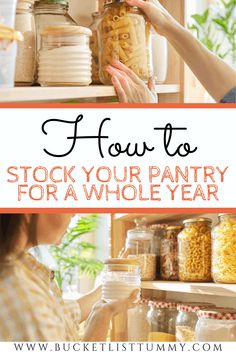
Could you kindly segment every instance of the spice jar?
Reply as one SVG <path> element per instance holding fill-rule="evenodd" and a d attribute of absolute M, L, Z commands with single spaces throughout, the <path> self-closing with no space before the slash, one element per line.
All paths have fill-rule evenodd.
<path fill-rule="evenodd" d="M 161 279 L 166 280 L 178 280 L 178 234 L 182 231 L 183 227 L 179 225 L 174 225 L 166 227 L 166 232 L 161 239 Z"/>
<path fill-rule="evenodd" d="M 136 289 L 140 289 L 141 284 L 140 273 L 140 268 L 136 261 L 125 259 L 110 259 L 105 262 L 105 266 L 102 277 L 102 299 L 108 302 L 114 300 L 128 298 L 131 293 Z"/>
<path fill-rule="evenodd" d="M 184 281 L 190 281 L 194 282 L 197 281 L 202 282 L 211 280 L 211 226 L 212 220 L 205 218 L 197 218 L 193 219 L 189 219 L 184 221 L 184 229 L 178 236 L 179 267 L 179 280 Z"/>
<path fill-rule="evenodd" d="M 196 327 L 196 341 L 201 342 L 236 342 L 236 310 L 231 308 L 215 308 L 213 309 L 206 309 L 198 311 L 198 321 Z"/>
<path fill-rule="evenodd" d="M 128 231 L 127 235 L 126 244 L 126 253 L 128 254 L 128 258 L 137 260 L 140 265 L 141 271 L 141 280 L 154 280 L 156 276 L 156 254 L 153 253 L 153 240 L 154 234 L 153 230 L 148 229 L 146 225 L 146 219 L 144 218 L 139 219 L 135 219 L 136 227 L 133 229 Z"/>
<path fill-rule="evenodd" d="M 149 342 L 155 342 L 159 341 L 164 342 L 173 342 L 176 340 L 175 336 L 175 332 L 176 318 L 178 313 L 177 310 L 177 303 L 173 301 L 169 300 L 170 301 L 150 301 L 149 304 L 150 309 L 147 315 L 150 327 Z"/>
<path fill-rule="evenodd" d="M 91 82 L 91 51 L 89 47 L 89 38 L 91 35 L 91 30 L 85 27 L 73 26 L 54 26 L 45 28 L 42 32 L 42 47 L 39 53 L 38 81 L 41 86 L 70 86 L 89 85 Z"/>
<path fill-rule="evenodd" d="M 148 309 L 148 301 L 147 299 L 143 299 L 139 301 L 139 302 L 134 308 L 129 310 L 128 313 L 128 341 L 131 342 L 147 342 L 150 329 L 149 323 L 147 317 Z"/>
<path fill-rule="evenodd" d="M 24 37 L 24 42 L 19 43 L 17 53 L 16 69 L 15 80 L 16 85 L 25 86 L 29 86 L 33 84 L 35 79 L 36 63 L 36 41 L 35 22 L 33 12 L 33 4 L 32 0 L 18 0 L 17 4 L 16 17 L 16 29 L 22 33 Z"/>
<path fill-rule="evenodd" d="M 105 0 L 105 8 L 99 26 L 98 35 L 100 46 L 99 54 L 100 70 L 100 79 L 103 84 L 111 84 L 110 76 L 106 71 L 106 66 L 111 63 L 113 59 L 119 60 L 131 69 L 142 79 L 146 81 L 152 76 L 151 45 L 150 25 L 146 21 L 141 11 L 136 7 L 129 6 L 124 0 Z"/>
<path fill-rule="evenodd" d="M 101 17 L 101 13 L 97 12 L 94 12 L 92 15 L 93 21 L 90 27 L 92 34 L 90 42 L 90 46 L 92 53 L 92 81 L 94 84 L 98 84 L 102 82 L 100 82 L 99 73 L 99 62 L 98 43 L 98 30 L 99 18 Z"/>
<path fill-rule="evenodd" d="M 219 214 L 219 222 L 217 226 L 213 229 L 212 236 L 212 269 L 213 281 L 221 283 L 236 283 L 236 215 L 228 214 Z"/>
<path fill-rule="evenodd" d="M 199 310 L 207 308 L 211 308 L 215 307 L 213 304 L 209 303 L 201 303 L 193 302 L 191 303 L 179 304 L 177 307 L 178 313 L 176 321 L 176 341 L 179 342 L 192 342 L 196 341 L 195 330 L 196 324 L 198 320 L 198 316 L 197 314 Z"/>
<path fill-rule="evenodd" d="M 0 26 L 0 88 L 10 88 L 14 86 L 15 69 L 16 63 L 17 46 L 17 42 L 23 41 L 23 37 L 21 33 L 14 30 L 14 29 L 1 25 Z"/>

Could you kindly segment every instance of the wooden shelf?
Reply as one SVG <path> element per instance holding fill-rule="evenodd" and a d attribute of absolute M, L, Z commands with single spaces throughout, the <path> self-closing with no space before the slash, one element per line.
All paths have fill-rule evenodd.
<path fill-rule="evenodd" d="M 146 281 L 142 283 L 142 289 L 155 290 L 186 293 L 192 294 L 205 295 L 221 296 L 234 297 L 236 296 L 236 284 L 226 284 L 204 283 L 188 283 L 176 281 Z"/>
<path fill-rule="evenodd" d="M 7 89 L 0 89 L 0 103 L 39 102 L 59 102 L 82 99 L 91 98 L 111 97 L 115 97 L 116 95 L 114 88 L 112 86 L 94 85 L 89 86 L 73 87 L 18 87 Z M 156 85 L 156 94 L 164 94 L 179 93 L 179 85 L 174 84 L 172 85 L 168 84 L 166 85 Z"/>

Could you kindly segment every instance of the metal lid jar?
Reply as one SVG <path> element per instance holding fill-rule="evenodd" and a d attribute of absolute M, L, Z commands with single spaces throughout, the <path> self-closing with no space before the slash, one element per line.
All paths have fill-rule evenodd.
<path fill-rule="evenodd" d="M 219 221 L 216 227 L 213 228 L 212 235 L 212 269 L 213 281 L 221 283 L 236 283 L 236 214 L 219 214 Z"/>
<path fill-rule="evenodd" d="M 195 218 L 193 219 L 189 219 L 184 221 L 184 228 L 182 232 L 178 234 L 179 272 L 179 280 L 183 281 L 202 282 L 211 280 L 211 226 L 212 222 L 211 219 L 205 218 Z"/>
<path fill-rule="evenodd" d="M 124 0 L 105 0 L 104 7 L 104 11 L 99 26 L 98 35 L 100 46 L 99 54 L 100 70 L 100 79 L 103 84 L 111 84 L 111 80 L 109 75 L 106 70 L 106 66 L 112 63 L 112 60 L 116 59 L 120 61 L 135 72 L 140 78 L 146 81 L 152 76 L 151 42 L 150 26 L 146 21 L 141 11 L 136 7 L 129 6 Z"/>
<path fill-rule="evenodd" d="M 90 30 L 91 28 L 92 34 L 90 42 L 90 46 L 92 53 L 92 81 L 94 84 L 98 84 L 102 82 L 100 82 L 99 73 L 99 55 L 98 50 L 99 52 L 98 39 L 98 28 L 99 20 L 101 17 L 101 13 L 99 12 L 94 12 L 92 15 L 93 20 L 90 26 L 89 25 Z"/>

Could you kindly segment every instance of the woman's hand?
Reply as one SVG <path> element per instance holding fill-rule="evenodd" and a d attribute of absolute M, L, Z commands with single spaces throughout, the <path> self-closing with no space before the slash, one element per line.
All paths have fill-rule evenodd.
<path fill-rule="evenodd" d="M 112 65 L 107 66 L 106 71 L 111 75 L 111 79 L 116 92 L 120 102 L 123 103 L 157 103 L 157 96 L 155 92 L 155 86 L 154 79 L 150 78 L 147 86 L 134 72 L 117 60 L 113 60 Z"/>

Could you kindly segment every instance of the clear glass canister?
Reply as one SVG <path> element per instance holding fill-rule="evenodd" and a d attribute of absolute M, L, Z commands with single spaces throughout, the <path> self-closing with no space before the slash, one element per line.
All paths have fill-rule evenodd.
<path fill-rule="evenodd" d="M 98 84 L 102 82 L 100 82 L 99 73 L 99 66 L 98 39 L 98 28 L 99 20 L 101 16 L 101 13 L 99 12 L 94 12 L 92 15 L 93 21 L 90 27 L 92 34 L 90 42 L 90 46 L 92 53 L 92 81 L 94 84 Z"/>
<path fill-rule="evenodd" d="M 140 290 L 141 283 L 140 274 L 140 267 L 135 261 L 126 259 L 110 259 L 105 262 L 105 266 L 102 277 L 102 296 L 103 300 L 108 301 L 127 298 L 136 289 Z M 139 300 L 139 294 L 136 299 Z"/>
<path fill-rule="evenodd" d="M 16 17 L 16 29 L 22 33 L 24 37 L 24 42 L 19 43 L 17 53 L 16 69 L 15 80 L 16 85 L 25 86 L 29 86 L 33 84 L 35 80 L 36 64 L 36 36 L 35 23 L 33 11 L 33 4 L 32 0 L 18 0 L 17 4 Z"/>
<path fill-rule="evenodd" d="M 42 32 L 42 46 L 39 53 L 38 82 L 42 86 L 71 86 L 88 85 L 92 82 L 91 74 L 92 76 L 91 67 L 91 51 L 89 45 L 89 38 L 91 35 L 91 30 L 87 28 L 78 26 L 54 26 L 45 28 Z"/>
<path fill-rule="evenodd" d="M 157 264 L 156 271 L 156 279 L 159 279 L 160 277 L 160 254 L 161 244 L 161 240 L 164 236 L 166 233 L 166 227 L 169 225 L 165 224 L 154 224 L 150 226 L 150 229 L 154 232 L 153 243 L 153 253 L 156 254 L 156 260 Z"/>
<path fill-rule="evenodd" d="M 135 219 L 136 227 L 133 229 L 128 231 L 127 235 L 126 244 L 126 251 L 128 258 L 137 260 L 140 265 L 141 269 L 141 276 L 142 280 L 154 280 L 156 277 L 156 261 L 157 257 L 153 250 L 153 244 L 154 232 L 147 227 L 145 217 L 140 219 Z"/>
<path fill-rule="evenodd" d="M 179 280 L 184 281 L 200 281 L 209 281 L 212 279 L 211 274 L 211 226 L 212 220 L 205 218 L 197 218 L 193 219 L 189 219 L 184 221 L 184 228 L 182 232 L 178 236 L 179 269 Z"/>
<path fill-rule="evenodd" d="M 231 308 L 215 308 L 213 309 L 206 309 L 198 311 L 198 321 L 196 327 L 196 341 L 201 342 L 236 342 L 236 310 Z"/>
<path fill-rule="evenodd" d="M 170 301 L 149 301 L 149 311 L 147 315 L 148 320 L 150 327 L 149 342 L 173 342 L 176 340 L 175 336 L 175 332 L 176 318 L 178 313 L 177 310 L 177 303 Z"/>
<path fill-rule="evenodd" d="M 213 229 L 212 234 L 212 269 L 213 281 L 221 283 L 236 283 L 236 215 L 228 214 L 219 214 L 219 222 L 217 226 Z"/>
<path fill-rule="evenodd" d="M 119 60 L 124 64 L 131 69 L 142 79 L 146 82 L 152 75 L 151 42 L 151 35 L 150 26 L 146 21 L 142 13 L 137 7 L 130 6 L 123 0 L 105 0 L 105 9 L 99 25 L 98 35 L 100 47 L 99 49 L 100 75 L 100 79 L 103 84 L 111 84 L 110 77 L 106 70 L 106 66 L 111 63 L 113 59 Z"/>
<path fill-rule="evenodd" d="M 179 304 L 177 307 L 178 313 L 176 321 L 176 341 L 179 342 L 192 342 L 196 341 L 195 328 L 198 320 L 198 316 L 197 314 L 199 310 L 207 308 L 211 308 L 215 307 L 213 304 L 209 303 L 204 303 L 190 302 L 192 303 Z"/>
<path fill-rule="evenodd" d="M 183 227 L 179 225 L 174 225 L 166 227 L 166 232 L 161 239 L 161 279 L 166 280 L 178 280 L 179 276 L 178 275 L 178 234 L 182 231 Z"/>
<path fill-rule="evenodd" d="M 147 318 L 147 314 L 149 309 L 148 304 L 148 300 L 144 299 L 142 299 L 134 308 L 129 310 L 128 313 L 128 341 L 131 342 L 146 342 L 148 341 L 148 337 L 150 330 L 150 326 Z"/>

